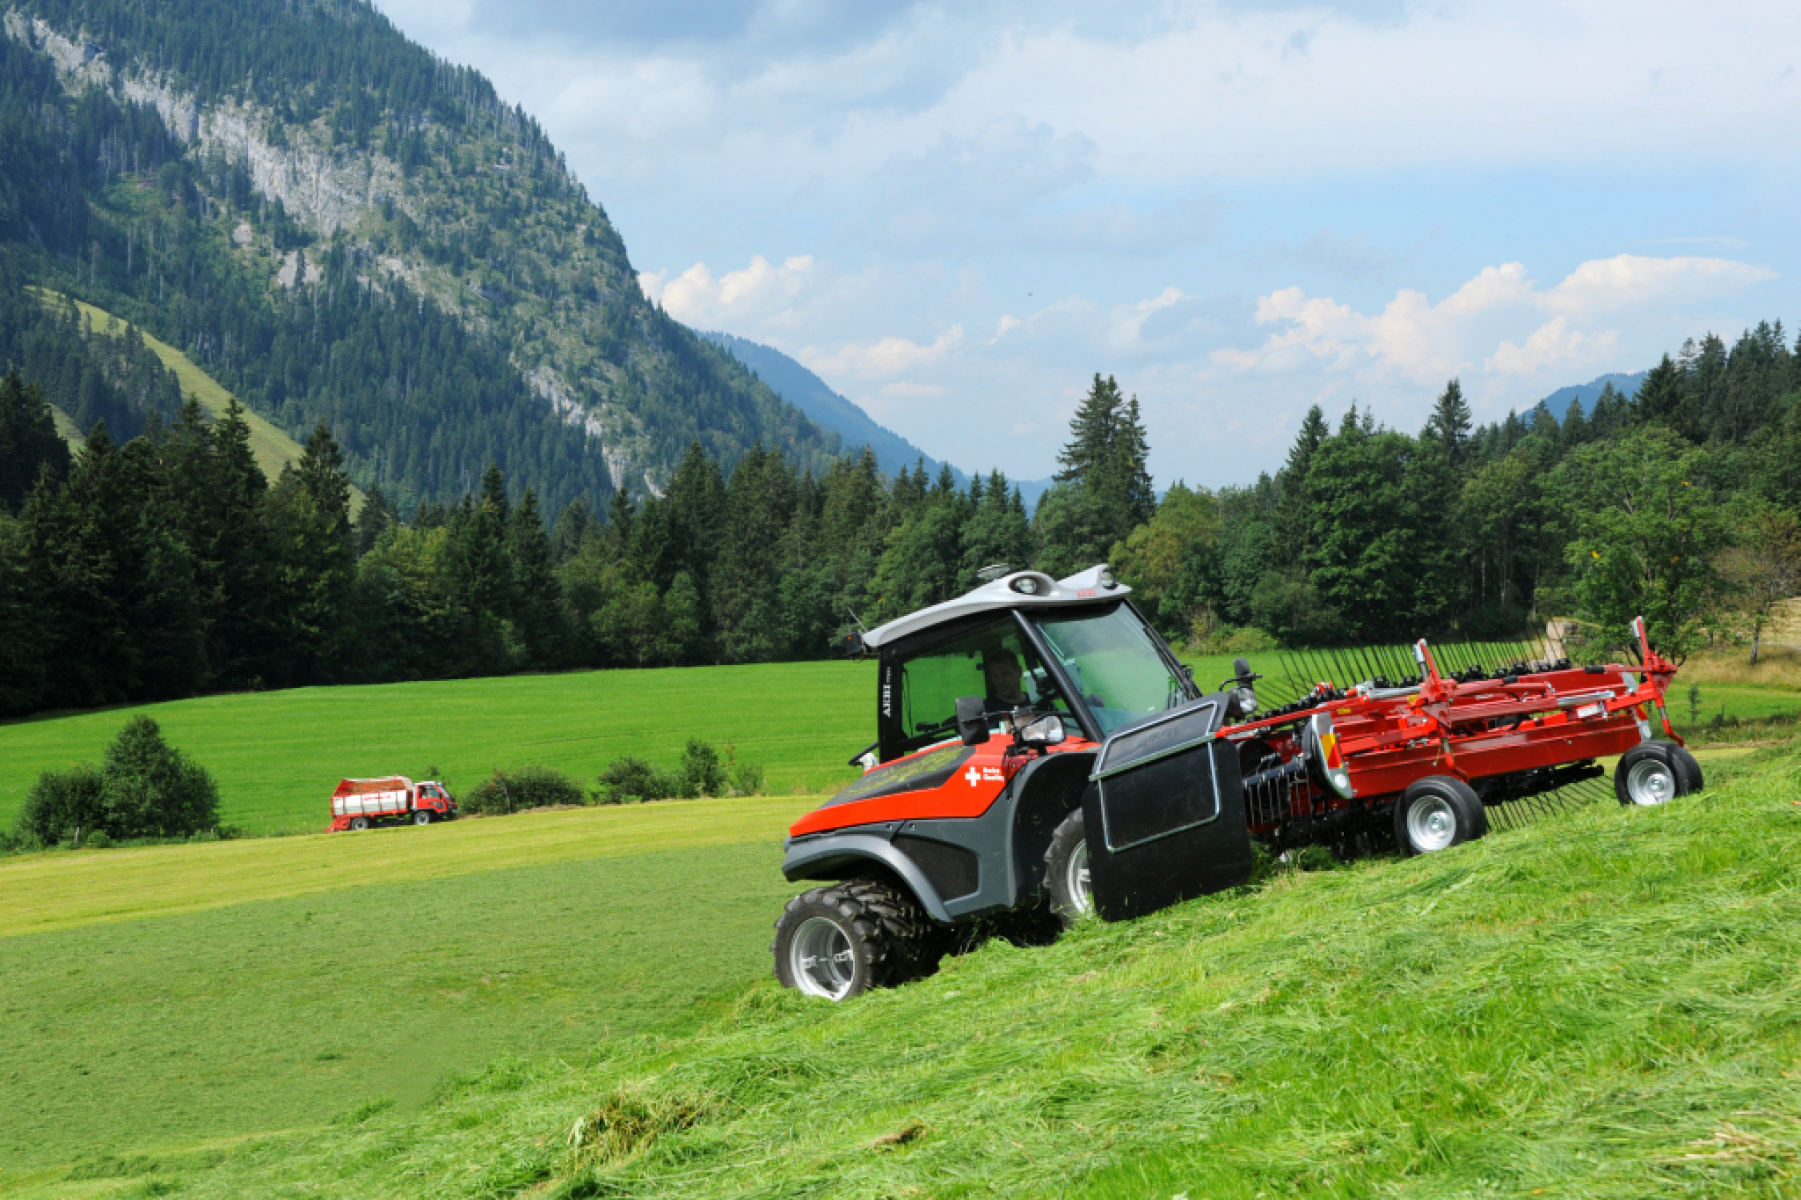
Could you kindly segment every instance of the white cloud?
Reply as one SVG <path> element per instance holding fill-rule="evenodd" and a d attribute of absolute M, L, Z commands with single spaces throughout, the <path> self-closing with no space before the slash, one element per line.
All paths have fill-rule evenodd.
<path fill-rule="evenodd" d="M 1318 367 L 1352 374 L 1357 380 L 1373 383 L 1395 378 L 1426 385 L 1465 374 L 1540 376 L 1553 367 L 1584 367 L 1604 361 L 1619 346 L 1619 330 L 1586 325 L 1596 319 L 1680 299 L 1708 299 L 1738 293 L 1778 277 L 1773 270 L 1718 258 L 1651 258 L 1625 255 L 1582 263 L 1554 288 L 1540 290 L 1519 262 L 1487 267 L 1436 304 L 1415 289 L 1402 289 L 1376 314 L 1364 314 L 1329 297 L 1308 296 L 1299 286 L 1278 290 L 1258 299 L 1256 320 L 1274 329 L 1257 348 L 1221 347 L 1211 356 L 1217 364 L 1242 370 L 1296 368 L 1302 352 Z"/>
<path fill-rule="evenodd" d="M 704 263 L 698 263 L 671 280 L 667 272 L 640 273 L 639 284 L 647 297 L 661 304 L 670 315 L 687 324 L 701 328 L 730 328 L 789 308 L 813 286 L 817 277 L 812 256 L 794 256 L 777 267 L 758 254 L 746 268 L 716 278 Z"/>
<path fill-rule="evenodd" d="M 936 384 L 925 384 L 903 381 L 899 381 L 885 384 L 880 388 L 880 393 L 885 396 L 914 397 L 937 397 L 945 394 L 947 390 L 945 386 Z"/>
<path fill-rule="evenodd" d="M 1534 330 L 1521 346 L 1505 340 L 1483 364 L 1486 371 L 1509 375 L 1545 377 L 1551 369 L 1590 367 L 1602 361 L 1619 344 L 1619 330 L 1605 330 L 1590 334 L 1570 330 L 1566 317 L 1560 316 Z"/>
<path fill-rule="evenodd" d="M 829 351 L 813 345 L 803 349 L 797 357 L 810 369 L 827 377 L 845 375 L 860 378 L 872 378 L 935 364 L 962 345 L 965 333 L 959 324 L 947 330 L 931 343 L 923 345 L 903 337 L 887 336 L 866 344 L 844 343 Z"/>
<path fill-rule="evenodd" d="M 1628 306 L 1677 299 L 1693 302 L 1738 293 L 1754 285 L 1776 279 L 1779 273 L 1767 268 L 1721 258 L 1687 257 L 1655 258 L 1624 254 L 1608 259 L 1585 262 L 1542 298 L 1547 308 L 1577 316 L 1590 316 Z"/>

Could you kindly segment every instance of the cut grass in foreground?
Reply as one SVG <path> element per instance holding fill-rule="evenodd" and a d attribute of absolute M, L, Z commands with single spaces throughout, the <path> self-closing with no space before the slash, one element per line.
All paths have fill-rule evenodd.
<path fill-rule="evenodd" d="M 834 1007 L 756 984 L 728 1017 L 697 1033 L 612 1044 L 592 1063 L 499 1064 L 416 1113 L 372 1113 L 327 1130 L 272 1137 L 233 1148 L 217 1168 L 150 1175 L 191 1195 L 533 1196 L 1015 1196 L 1502 1195 L 1790 1195 L 1801 1163 L 1801 813 L 1801 750 L 1793 746 L 1738 766 L 1723 787 L 1653 810 L 1597 806 L 1439 855 L 1282 878 L 1254 893 L 1210 897 L 1133 924 L 1087 926 L 1048 949 L 1017 950 L 994 942 L 925 982 Z"/>
<path fill-rule="evenodd" d="M 779 874 L 781 828 L 801 803 L 759 798 L 566 811 L 414 830 L 40 856 L 0 864 L 0 1128 L 0 1186 L 44 1165 L 321 1124 L 370 1101 L 416 1107 L 448 1071 L 476 1069 L 500 1055 L 581 1057 L 611 1039 L 692 1020 L 708 1001 L 767 972 L 770 924 L 793 889 Z"/>

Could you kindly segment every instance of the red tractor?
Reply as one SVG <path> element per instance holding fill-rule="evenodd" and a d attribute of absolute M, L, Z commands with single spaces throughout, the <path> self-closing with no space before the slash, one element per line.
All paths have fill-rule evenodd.
<path fill-rule="evenodd" d="M 1067 924 L 1089 914 L 1122 920 L 1247 881 L 1254 865 L 1253 838 L 1277 850 L 1322 843 L 1346 855 L 1393 842 L 1405 854 L 1433 853 L 1486 834 L 1491 812 L 1604 774 L 1597 760 L 1621 754 L 1613 785 L 1621 804 L 1658 804 L 1701 787 L 1701 770 L 1661 713 L 1674 667 L 1649 647 L 1639 622 L 1640 664 L 1576 667 L 1562 661 L 1443 675 L 1425 641 L 1413 647 L 1417 678 L 1365 681 L 1342 689 L 1321 681 L 1292 703 L 1260 715 L 1254 675 L 1242 658 L 1218 691 L 1204 693 L 1105 566 L 1058 581 L 1034 571 L 1010 572 L 964 595 L 846 639 L 852 655 L 878 655 L 877 740 L 856 759 L 865 775 L 790 827 L 783 867 L 787 879 L 823 882 L 790 902 L 776 925 L 775 974 L 784 985 L 834 1000 L 931 972 L 962 926 L 1046 909 Z M 1670 740 L 1652 741 L 1652 708 Z"/>

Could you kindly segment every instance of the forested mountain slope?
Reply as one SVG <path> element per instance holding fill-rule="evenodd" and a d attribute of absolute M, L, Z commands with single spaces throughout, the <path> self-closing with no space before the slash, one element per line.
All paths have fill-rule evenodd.
<path fill-rule="evenodd" d="M 759 440 L 801 466 L 822 468 L 838 444 L 734 361 L 644 299 L 618 234 L 529 116 L 501 102 L 488 81 L 409 42 L 364 0 L 16 0 L 0 14 L 0 242 L 10 287 L 32 282 L 102 307 L 174 346 L 263 415 L 296 436 L 329 422 L 358 483 L 379 485 L 404 508 L 461 494 L 494 461 L 516 485 L 533 485 L 553 511 L 575 496 L 658 490 L 693 440 L 729 466 Z M 169 411 L 167 399 L 146 394 L 119 402 L 125 409 Z"/>

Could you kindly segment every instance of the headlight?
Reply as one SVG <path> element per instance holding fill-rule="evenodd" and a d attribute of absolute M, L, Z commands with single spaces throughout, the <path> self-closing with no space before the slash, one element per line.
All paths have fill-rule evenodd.
<path fill-rule="evenodd" d="M 1115 578 L 1111 570 L 1107 568 L 1103 568 L 1098 577 L 1100 586 L 1106 589 L 1112 589 L 1117 586 Z"/>
<path fill-rule="evenodd" d="M 1013 581 L 1011 585 L 1012 589 L 1019 593 L 1026 595 L 1036 595 L 1039 589 L 1038 580 L 1029 576 L 1023 576 Z"/>
<path fill-rule="evenodd" d="M 1059 716 L 1047 715 L 1034 720 L 1020 731 L 1020 739 L 1028 743 L 1039 745 L 1055 745 L 1065 740 L 1067 735 L 1064 724 Z"/>

